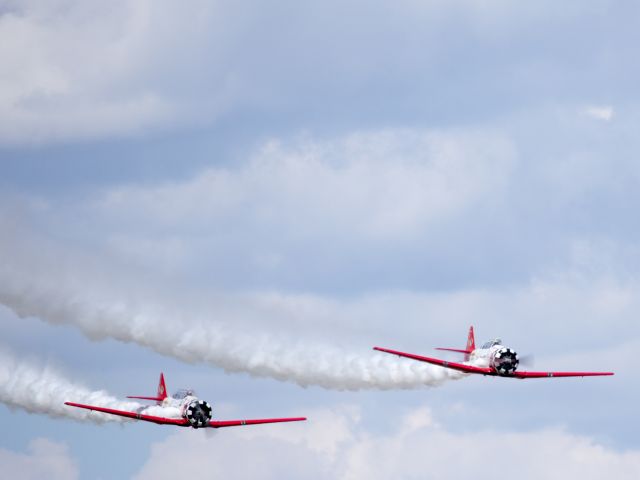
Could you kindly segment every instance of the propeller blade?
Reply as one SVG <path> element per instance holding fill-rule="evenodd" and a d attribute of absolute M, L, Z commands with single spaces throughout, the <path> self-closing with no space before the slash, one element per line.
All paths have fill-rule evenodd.
<path fill-rule="evenodd" d="M 535 358 L 533 354 L 524 354 L 526 355 L 519 356 L 519 361 L 520 365 L 528 367 L 532 367 L 533 366 L 535 362 Z"/>

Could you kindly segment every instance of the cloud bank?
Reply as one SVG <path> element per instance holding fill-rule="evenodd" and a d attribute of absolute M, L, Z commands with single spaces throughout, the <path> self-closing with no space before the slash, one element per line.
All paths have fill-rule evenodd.
<path fill-rule="evenodd" d="M 189 9 L 168 0 L 115 1 L 102 5 L 73 0 L 53 0 L 48 2 L 8 0 L 0 8 L 0 61 L 6 73 L 0 80 L 0 144 L 50 143 L 129 136 L 204 125 L 247 114 L 267 124 L 276 118 L 294 125 L 325 119 L 321 124 L 387 122 L 391 119 L 441 118 L 450 122 L 452 109 L 460 119 L 476 117 L 479 111 L 496 112 L 508 105 L 532 104 L 560 92 L 563 98 L 583 98 L 599 80 L 618 78 L 618 91 L 630 91 L 625 78 L 629 42 L 601 42 L 597 39 L 635 35 L 632 25 L 616 22 L 615 36 L 608 28 L 607 1 L 598 8 L 586 8 L 579 2 L 571 2 L 559 13 L 552 1 L 516 8 L 506 2 L 396 2 L 393 6 L 356 1 L 324 3 L 303 9 L 297 2 L 282 0 L 270 6 L 250 1 L 250 7 L 225 0 L 190 2 Z M 471 88 L 467 76 L 459 73 L 461 64 L 475 72 Z M 584 71 L 590 71 L 592 82 L 584 82 Z M 542 46 L 547 55 L 544 59 L 535 53 Z M 456 38 L 442 48 L 441 38 Z M 575 32 L 570 42 L 565 35 L 568 28 Z M 553 24 L 546 21 L 551 10 L 555 15 Z M 362 11 L 367 11 L 367 21 L 362 21 Z M 482 69 L 475 65 L 482 58 Z"/>
<path fill-rule="evenodd" d="M 53 480 L 75 480 L 79 478 L 79 470 L 66 445 L 51 441 L 45 438 L 36 438 L 30 442 L 26 453 L 17 452 L 0 448 L 0 460 L 3 476 L 22 480 L 39 480 L 45 478 Z"/>
<path fill-rule="evenodd" d="M 503 430 L 486 430 L 474 432 L 452 432 L 440 425 L 427 407 L 409 410 L 400 424 L 382 432 L 369 428 L 356 407 L 339 407 L 332 411 L 320 410 L 310 413 L 307 428 L 278 428 L 230 431 L 213 438 L 179 432 L 153 446 L 150 458 L 134 478 L 143 480 L 169 474 L 195 475 L 204 468 L 213 475 L 223 475 L 229 479 L 253 478 L 261 480 L 291 478 L 356 480 L 361 478 L 382 479 L 394 478 L 409 479 L 419 478 L 456 479 L 477 476 L 480 470 L 487 467 L 486 458 L 496 458 L 502 475 L 529 480 L 544 478 L 581 478 L 596 480 L 612 475 L 623 480 L 634 480 L 640 465 L 639 450 L 616 451 L 586 436 L 575 435 L 558 428 L 549 428 L 517 433 Z M 202 459 L 203 463 L 184 462 L 184 457 L 189 455 Z M 251 462 L 241 461 L 251 457 Z"/>

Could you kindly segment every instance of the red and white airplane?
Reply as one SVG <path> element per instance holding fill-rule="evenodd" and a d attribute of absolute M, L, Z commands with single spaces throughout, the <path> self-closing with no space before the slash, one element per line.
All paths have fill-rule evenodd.
<path fill-rule="evenodd" d="M 192 390 L 184 389 L 178 390 L 172 397 L 168 397 L 164 377 L 161 372 L 156 397 L 134 396 L 128 396 L 127 398 L 148 400 L 156 402 L 156 406 L 143 407 L 134 412 L 69 402 L 65 402 L 66 405 L 134 419 L 146 421 L 158 424 L 198 428 L 215 428 L 285 422 L 304 421 L 307 417 L 259 419 L 247 420 L 234 420 L 216 421 L 212 420 L 212 406 L 207 402 L 197 398 Z"/>
<path fill-rule="evenodd" d="M 495 339 L 484 344 L 478 349 L 475 345 L 474 330 L 472 325 L 469 331 L 467 344 L 465 349 L 445 348 L 437 348 L 437 350 L 453 351 L 464 354 L 464 362 L 460 363 L 447 361 L 378 347 L 374 347 L 375 350 L 433 364 L 467 373 L 523 379 L 534 378 L 603 376 L 615 375 L 613 372 L 534 372 L 518 371 L 519 359 L 517 353 L 510 348 L 505 347 L 500 339 Z"/>

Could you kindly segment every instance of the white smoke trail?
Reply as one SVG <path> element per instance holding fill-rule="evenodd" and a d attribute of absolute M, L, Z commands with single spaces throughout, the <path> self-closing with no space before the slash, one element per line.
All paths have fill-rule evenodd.
<path fill-rule="evenodd" d="M 48 366 L 29 361 L 19 360 L 11 353 L 4 349 L 0 349 L 0 402 L 11 408 L 18 408 L 31 413 L 45 414 L 54 417 L 63 417 L 83 421 L 89 421 L 97 423 L 128 421 L 124 417 L 120 417 L 67 406 L 64 402 L 69 401 L 130 411 L 134 411 L 143 406 L 135 402 L 120 401 L 103 391 L 91 391 L 84 387 L 70 381 Z"/>
<path fill-rule="evenodd" d="M 438 385 L 447 380 L 462 378 L 460 373 L 423 363 L 401 359 L 385 354 L 366 351 L 361 354 L 351 353 L 326 345 L 287 342 L 265 334 L 240 333 L 215 322 L 187 322 L 164 310 L 146 313 L 123 304 L 83 300 L 73 293 L 67 297 L 52 286 L 45 289 L 38 288 L 34 285 L 23 291 L 9 291 L 7 282 L 0 285 L 0 302 L 20 316 L 34 316 L 48 322 L 74 325 L 92 339 L 109 337 L 126 342 L 134 342 L 162 354 L 190 363 L 203 362 L 220 367 L 230 372 L 245 372 L 256 376 L 294 382 L 302 386 L 318 385 L 325 388 L 342 390 L 415 388 Z"/>
<path fill-rule="evenodd" d="M 190 363 L 207 363 L 231 372 L 245 372 L 256 376 L 294 382 L 302 386 L 314 385 L 339 390 L 415 388 L 438 385 L 449 379 L 457 379 L 464 376 L 458 372 L 369 350 L 372 345 L 360 353 L 348 352 L 326 344 L 302 342 L 250 330 L 228 326 L 238 317 L 221 322 L 212 322 L 209 315 L 193 315 L 189 305 L 172 308 L 158 302 L 158 294 L 151 301 L 137 299 L 137 304 L 123 299 L 132 297 L 133 293 L 109 295 L 109 284 L 102 284 L 87 262 L 78 267 L 77 258 L 65 258 L 46 249 L 23 245 L 30 236 L 21 241 L 17 233 L 14 239 L 0 239 L 0 254 L 5 249 L 5 261 L 0 262 L 0 302 L 22 317 L 33 316 L 50 323 L 74 325 L 91 339 L 111 338 L 125 342 L 134 342 L 162 354 Z M 104 277 L 106 269 L 101 266 L 95 269 Z"/>

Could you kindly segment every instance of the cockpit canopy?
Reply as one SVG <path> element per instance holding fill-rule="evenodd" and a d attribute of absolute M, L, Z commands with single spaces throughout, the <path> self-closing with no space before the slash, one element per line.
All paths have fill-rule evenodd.
<path fill-rule="evenodd" d="M 181 400 L 188 396 L 196 396 L 196 394 L 194 390 L 190 389 L 180 389 L 173 394 L 172 398 L 176 399 L 177 400 Z"/>
<path fill-rule="evenodd" d="M 483 344 L 481 348 L 484 349 L 488 349 L 496 345 L 502 345 L 502 341 L 500 338 L 496 338 Z"/>

